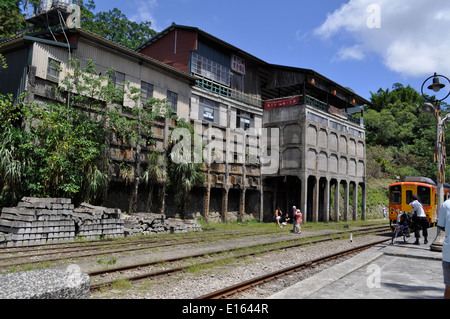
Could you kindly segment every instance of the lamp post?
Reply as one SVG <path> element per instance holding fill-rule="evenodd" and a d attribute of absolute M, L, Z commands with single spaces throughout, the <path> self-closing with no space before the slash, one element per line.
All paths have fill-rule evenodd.
<path fill-rule="evenodd" d="M 446 76 L 434 74 L 434 75 L 428 78 L 423 82 L 421 90 L 422 96 L 428 101 L 423 104 L 422 108 L 424 112 L 435 115 L 437 122 L 437 137 L 436 141 L 437 161 L 437 193 L 436 216 L 436 221 L 439 216 L 439 211 L 444 201 L 443 185 L 445 182 L 445 158 L 446 154 L 445 147 L 445 137 L 443 128 L 444 122 L 450 119 L 450 115 L 448 113 L 442 120 L 441 117 L 440 103 L 450 95 L 450 91 L 443 99 L 435 99 L 434 102 L 424 94 L 423 90 L 426 82 L 433 78 L 433 83 L 427 88 L 437 93 L 446 86 L 439 81 L 439 77 L 446 79 L 450 84 L 450 80 Z M 442 248 L 445 237 L 445 233 L 438 228 L 437 231 L 437 235 L 430 247 L 430 250 L 435 251 L 442 251 Z"/>

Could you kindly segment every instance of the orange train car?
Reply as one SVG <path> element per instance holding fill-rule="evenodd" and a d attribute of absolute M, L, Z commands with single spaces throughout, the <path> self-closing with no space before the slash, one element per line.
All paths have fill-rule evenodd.
<path fill-rule="evenodd" d="M 413 206 L 409 205 L 412 201 L 412 195 L 417 195 L 423 206 L 430 227 L 434 227 L 436 223 L 437 188 L 437 184 L 432 179 L 425 177 L 406 177 L 403 181 L 394 183 L 389 186 L 389 217 L 391 225 L 396 223 L 398 211 L 410 212 Z M 444 201 L 450 196 L 450 184 L 444 184 Z"/>

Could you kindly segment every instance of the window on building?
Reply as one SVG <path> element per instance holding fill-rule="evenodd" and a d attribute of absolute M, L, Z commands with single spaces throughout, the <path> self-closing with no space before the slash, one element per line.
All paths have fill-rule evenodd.
<path fill-rule="evenodd" d="M 202 76 L 210 80 L 217 82 L 226 86 L 230 86 L 230 68 L 227 67 L 221 64 L 206 58 L 198 54 L 193 52 L 191 58 L 191 72 L 198 75 Z"/>
<path fill-rule="evenodd" d="M 50 58 L 48 58 L 47 75 L 48 76 L 55 79 L 59 79 L 60 67 L 60 62 L 54 59 Z"/>
<path fill-rule="evenodd" d="M 216 123 L 219 123 L 219 104 L 216 102 L 212 100 L 201 97 L 199 99 L 199 109 L 200 119 Z"/>
<path fill-rule="evenodd" d="M 244 130 L 247 130 L 253 127 L 254 127 L 254 118 L 253 114 L 241 110 L 237 110 L 236 125 L 237 128 L 240 128 Z"/>
<path fill-rule="evenodd" d="M 177 106 L 178 94 L 168 90 L 167 93 L 167 98 L 168 104 L 172 109 L 173 113 L 176 113 L 177 111 Z"/>
<path fill-rule="evenodd" d="M 153 85 L 150 83 L 143 81 L 141 81 L 141 91 L 143 103 L 145 103 L 145 101 L 153 97 Z"/>
<path fill-rule="evenodd" d="M 111 78 L 116 89 L 117 88 L 122 88 L 123 90 L 124 86 L 125 78 L 125 74 L 120 72 L 115 71 L 114 74 L 111 75 Z"/>

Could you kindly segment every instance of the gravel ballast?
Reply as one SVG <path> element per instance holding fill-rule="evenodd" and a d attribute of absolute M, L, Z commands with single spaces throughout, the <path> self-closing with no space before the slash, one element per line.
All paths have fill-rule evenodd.
<path fill-rule="evenodd" d="M 0 299 L 85 299 L 90 298 L 90 280 L 88 275 L 81 272 L 77 266 L 73 264 L 73 267 L 69 267 L 65 270 L 49 269 L 43 269 L 12 273 L 0 274 Z"/>

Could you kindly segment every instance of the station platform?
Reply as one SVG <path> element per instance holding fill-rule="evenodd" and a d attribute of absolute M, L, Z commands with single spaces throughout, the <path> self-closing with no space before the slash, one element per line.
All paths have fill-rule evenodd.
<path fill-rule="evenodd" d="M 413 245 L 415 239 L 413 233 L 407 244 L 400 237 L 392 246 L 390 240 L 384 243 L 371 248 L 345 261 L 319 273 L 269 297 L 268 299 L 442 299 L 444 294 L 445 286 L 443 282 L 442 263 L 442 252 L 430 251 L 430 245 L 436 237 L 437 228 L 429 228 L 428 244 L 423 244 L 423 236 L 420 240 L 420 245 Z M 354 239 L 355 245 L 357 245 L 357 239 Z"/>

